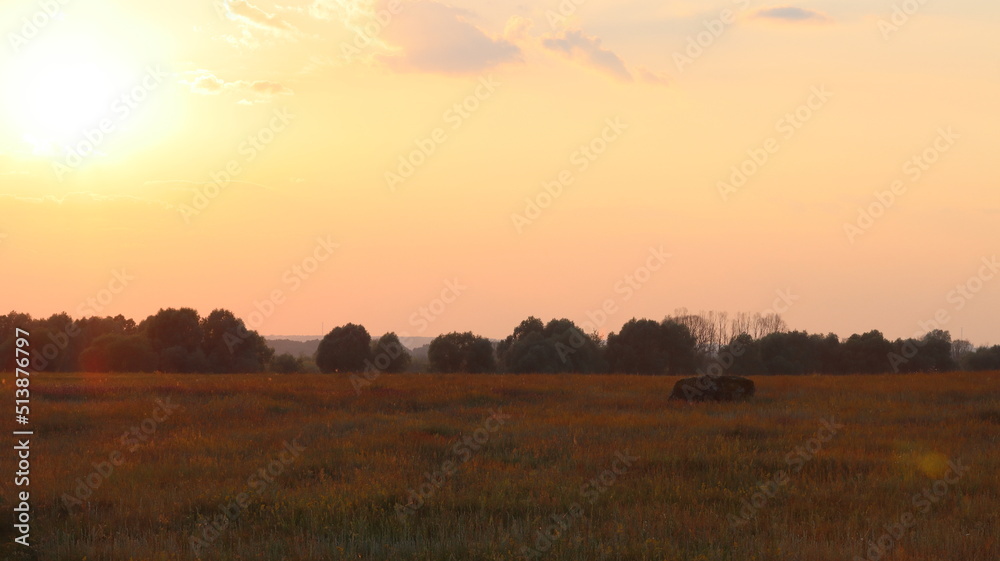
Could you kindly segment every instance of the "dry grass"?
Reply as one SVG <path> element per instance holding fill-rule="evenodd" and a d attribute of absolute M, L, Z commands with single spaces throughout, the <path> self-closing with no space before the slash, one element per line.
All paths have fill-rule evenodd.
<path fill-rule="evenodd" d="M 33 412 L 35 427 L 31 489 L 35 508 L 32 537 L 44 561 L 195 559 L 188 541 L 219 508 L 252 490 L 248 508 L 200 555 L 205 560 L 457 560 L 522 558 L 522 547 L 537 545 L 536 533 L 578 503 L 583 511 L 540 558 L 552 560 L 850 560 L 863 555 L 868 544 L 907 511 L 916 513 L 916 525 L 884 559 L 990 561 L 1000 558 L 997 529 L 1000 524 L 1000 373 L 859 377 L 757 377 L 758 396 L 749 403 L 687 406 L 666 400 L 675 378 L 604 376 L 384 376 L 357 395 L 346 378 L 337 376 L 47 375 L 34 378 Z M 758 484 L 789 468 L 785 457 L 815 435 L 826 417 L 845 426 L 742 527 L 731 524 Z M 416 513 L 400 519 L 393 508 L 448 458 L 458 463 L 457 470 Z M 947 459 L 960 459 L 970 469 L 926 514 L 915 509 L 911 498 L 943 475 Z M 125 459 L 81 506 L 67 510 L 61 497 L 117 450 Z M 184 407 L 158 425 L 150 441 L 129 452 L 119 438 L 152 414 L 156 399 L 168 399 Z M 475 432 L 495 408 L 511 417 L 466 463 L 451 450 L 456 441 Z M 307 449 L 267 486 L 248 488 L 248 476 L 280 456 L 284 443 L 298 436 Z M 581 492 L 581 486 L 614 466 L 617 451 L 640 458 L 600 494 Z M 3 475 L 3 510 L 11 511 L 12 479 Z M 10 529 L 4 524 L 3 548 L 10 548 Z"/>

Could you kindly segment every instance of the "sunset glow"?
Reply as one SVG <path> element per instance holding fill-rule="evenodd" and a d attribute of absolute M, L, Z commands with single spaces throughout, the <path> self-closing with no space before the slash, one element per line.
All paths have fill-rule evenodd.
<path fill-rule="evenodd" d="M 841 336 L 878 328 L 891 338 L 912 336 L 944 309 L 944 328 L 977 344 L 999 343 L 1000 276 L 994 269 L 1000 220 L 995 149 L 1000 145 L 1000 73 L 996 45 L 1000 8 L 995 2 L 925 3 L 911 14 L 895 11 L 894 2 L 820 1 L 789 5 L 736 1 L 694 2 L 610 1 L 519 3 L 336 0 L 186 0 L 154 4 L 107 0 L 11 0 L 0 13 L 0 257 L 6 268 L 2 307 L 42 316 L 63 311 L 144 318 L 162 307 L 225 308 L 246 319 L 258 311 L 260 334 L 311 335 L 347 322 L 363 322 L 373 334 L 394 331 L 427 336 L 457 330 L 503 338 L 527 315 L 589 321 L 604 334 L 634 317 L 662 318 L 676 309 L 762 312 L 780 305 L 789 327 Z M 117 270 L 135 278 L 100 309 L 86 304 L 115 280 Z M 444 307 L 434 303 L 451 282 L 467 287 Z M 326 260 L 315 259 L 324 239 L 337 244 Z M 650 252 L 668 255 L 656 270 L 647 269 Z M 594 321 L 609 300 L 616 310 Z"/>

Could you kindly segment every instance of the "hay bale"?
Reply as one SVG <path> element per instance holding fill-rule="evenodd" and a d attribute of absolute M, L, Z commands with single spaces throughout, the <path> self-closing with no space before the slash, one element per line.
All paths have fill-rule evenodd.
<path fill-rule="evenodd" d="M 679 380 L 674 387 L 669 399 L 679 399 L 691 402 L 714 401 L 736 401 L 747 400 L 755 394 L 755 385 L 752 380 L 737 376 L 699 376 Z"/>

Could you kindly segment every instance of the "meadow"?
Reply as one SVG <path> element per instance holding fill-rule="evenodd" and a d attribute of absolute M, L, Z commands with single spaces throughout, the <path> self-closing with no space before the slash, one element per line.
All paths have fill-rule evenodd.
<path fill-rule="evenodd" d="M 1000 556 L 1000 372 L 943 375 L 758 377 L 756 398 L 745 403 L 692 405 L 666 399 L 677 377 L 384 375 L 356 391 L 347 377 L 334 375 L 146 375 L 46 374 L 33 377 L 32 534 L 36 558 L 47 561 L 114 560 L 545 560 L 846 561 L 857 559 L 996 561 Z M 12 544 L 12 530 L 5 523 L 0 558 L 19 559 L 25 552 Z M 13 463 L 5 459 L 2 509 L 11 512 Z"/>

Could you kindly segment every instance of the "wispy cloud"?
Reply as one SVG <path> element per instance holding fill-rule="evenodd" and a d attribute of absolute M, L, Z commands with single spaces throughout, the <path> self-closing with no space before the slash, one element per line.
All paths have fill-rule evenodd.
<path fill-rule="evenodd" d="M 79 205 L 105 205 L 111 203 L 140 206 L 165 210 L 173 209 L 172 205 L 162 201 L 129 195 L 106 195 L 89 192 L 71 192 L 61 195 L 47 195 L 35 197 L 5 194 L 0 194 L 0 199 L 14 203 L 44 205 L 64 205 L 68 206 Z"/>
<path fill-rule="evenodd" d="M 778 21 L 791 22 L 825 23 L 832 21 L 832 18 L 821 12 L 792 6 L 783 6 L 761 9 L 754 13 L 754 17 L 758 19 L 765 19 Z"/>
<path fill-rule="evenodd" d="M 519 61 L 523 58 L 520 48 L 505 38 L 491 36 L 469 21 L 471 14 L 463 10 L 432 1 L 419 1 L 405 4 L 405 8 L 384 29 L 381 38 L 394 51 L 381 54 L 376 58 L 392 68 L 401 71 L 414 71 L 453 74 L 477 73 L 503 63 Z"/>
<path fill-rule="evenodd" d="M 269 101 L 277 95 L 290 95 L 294 93 L 291 89 L 279 83 L 267 80 L 251 81 L 244 80 L 226 81 L 207 70 L 201 69 L 196 71 L 186 73 L 186 78 L 181 80 L 180 83 L 187 85 L 193 93 L 204 95 L 217 95 L 230 92 L 252 97 L 252 99 L 244 99 L 240 102 L 251 103 Z"/>
<path fill-rule="evenodd" d="M 256 6 L 245 0 L 228 0 L 226 4 L 229 13 L 235 18 L 264 29 L 293 32 L 297 32 L 296 28 L 288 22 L 283 20 L 274 14 L 268 13 Z"/>
<path fill-rule="evenodd" d="M 220 0 L 220 9 L 223 16 L 237 24 L 239 28 L 237 34 L 222 35 L 221 38 L 235 47 L 249 49 L 258 49 L 261 45 L 261 35 L 274 39 L 296 40 L 304 34 L 294 25 L 275 14 L 269 13 L 246 0 Z"/>
<path fill-rule="evenodd" d="M 622 59 L 617 54 L 601 46 L 602 40 L 596 37 L 589 36 L 578 30 L 562 31 L 556 35 L 543 38 L 542 43 L 546 48 L 563 54 L 569 57 L 583 62 L 588 65 L 613 75 L 621 80 L 631 82 L 634 78 Z"/>
<path fill-rule="evenodd" d="M 643 67 L 637 69 L 636 74 L 637 78 L 643 82 L 651 84 L 662 85 L 670 84 L 670 79 L 666 73 L 656 72 Z"/>
<path fill-rule="evenodd" d="M 356 21 L 374 16 L 376 11 L 376 2 L 372 0 L 313 0 L 306 10 L 313 18 L 321 20 L 332 20 L 336 19 Z"/>
<path fill-rule="evenodd" d="M 144 187 L 161 188 L 170 191 L 189 193 L 197 192 L 201 188 L 209 184 L 202 181 L 196 181 L 184 179 L 162 179 L 143 182 Z M 248 181 L 232 180 L 228 185 L 239 188 L 247 188 L 253 190 L 257 190 L 276 191 L 271 187 L 263 184 Z"/>

